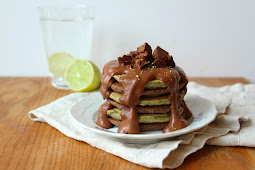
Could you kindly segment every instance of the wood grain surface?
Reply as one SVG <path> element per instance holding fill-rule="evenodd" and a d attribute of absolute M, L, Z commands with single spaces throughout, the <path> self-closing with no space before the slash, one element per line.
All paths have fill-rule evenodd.
<path fill-rule="evenodd" d="M 45 123 L 33 122 L 28 117 L 28 112 L 73 92 L 55 89 L 51 86 L 49 78 L 31 78 L 1 77 L 0 82 L 0 170 L 11 169 L 100 169 L 149 169 L 144 167 L 131 163 L 123 159 L 92 147 L 86 143 L 74 140 L 67 137 L 54 128 Z M 244 147 L 228 147 L 212 146 L 206 145 L 200 150 L 188 156 L 183 163 L 178 169 L 255 169 L 255 149 Z M 192 78 L 190 80 L 209 86 L 215 86 L 231 85 L 239 82 L 244 83 L 248 83 L 244 78 Z"/>

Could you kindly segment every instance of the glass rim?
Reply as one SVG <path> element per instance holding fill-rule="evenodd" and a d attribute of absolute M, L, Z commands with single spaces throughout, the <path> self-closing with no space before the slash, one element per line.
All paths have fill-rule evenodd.
<path fill-rule="evenodd" d="M 51 4 L 41 5 L 37 6 L 37 10 L 40 19 L 46 18 L 49 19 L 74 19 L 74 18 L 76 19 L 80 17 L 85 17 L 94 18 L 94 15 L 95 9 L 93 6 L 89 6 L 88 4 L 81 3 L 83 4 L 61 4 L 57 3 L 59 4 Z"/>
<path fill-rule="evenodd" d="M 67 9 L 86 9 L 90 8 L 88 9 L 93 9 L 93 7 L 86 4 L 81 4 L 71 5 L 57 4 L 55 5 L 38 5 L 37 8 L 40 9 L 64 9 L 62 10 Z"/>

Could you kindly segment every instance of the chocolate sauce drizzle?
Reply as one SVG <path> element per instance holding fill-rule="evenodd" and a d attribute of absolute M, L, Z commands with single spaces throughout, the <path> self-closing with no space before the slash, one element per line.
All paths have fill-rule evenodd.
<path fill-rule="evenodd" d="M 188 82 L 187 78 L 185 74 L 182 69 L 177 66 L 171 67 L 160 67 L 162 68 L 151 67 L 140 69 L 142 68 L 133 68 L 129 65 L 124 65 L 117 61 L 118 60 L 114 60 L 107 63 L 104 67 L 103 72 L 101 76 L 101 86 L 100 91 L 104 99 L 108 99 L 110 95 L 111 91 L 111 86 L 114 81 L 113 76 L 123 74 L 118 81 L 118 82 L 122 84 L 124 90 L 123 95 L 120 99 L 120 101 L 123 105 L 121 115 L 121 119 L 122 121 L 118 129 L 118 133 L 135 134 L 140 134 L 139 123 L 139 116 L 137 111 L 137 107 L 140 103 L 140 98 L 144 91 L 145 86 L 149 81 L 156 80 L 160 80 L 165 83 L 170 94 L 168 98 L 171 104 L 169 107 L 171 107 L 171 113 L 170 120 L 169 124 L 165 127 L 163 131 L 164 133 L 174 131 L 188 126 L 188 122 L 186 120 L 192 116 L 184 101 L 182 100 L 178 92 L 179 90 L 179 85 L 183 83 L 186 86 Z M 108 101 L 100 106 L 98 115 L 97 124 L 98 125 L 104 128 L 111 128 L 112 124 L 108 121 L 107 110 L 111 109 L 112 107 L 109 101 Z M 184 108 L 183 116 L 179 116 L 178 109 L 181 104 Z"/>

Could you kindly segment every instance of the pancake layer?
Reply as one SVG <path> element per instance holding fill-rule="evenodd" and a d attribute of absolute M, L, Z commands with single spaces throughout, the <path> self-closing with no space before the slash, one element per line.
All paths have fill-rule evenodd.
<path fill-rule="evenodd" d="M 160 106 L 137 106 L 137 109 L 138 113 L 145 113 L 143 114 L 150 113 L 148 114 L 153 113 L 169 113 L 171 110 L 169 106 L 170 105 L 162 105 Z M 113 100 L 107 99 L 109 100 L 111 105 L 116 108 L 121 109 L 122 109 L 123 105 L 119 103 L 118 103 Z"/>
<path fill-rule="evenodd" d="M 140 131 L 145 131 L 156 130 L 160 130 L 164 129 L 167 125 L 169 123 L 145 123 L 147 124 L 143 123 L 140 123 L 139 126 Z M 121 121 L 111 118 L 108 118 L 109 121 L 116 126 L 119 127 L 121 123 Z"/>
<path fill-rule="evenodd" d="M 170 118 L 170 112 L 166 113 L 162 113 L 146 114 L 139 114 L 139 123 L 158 123 L 169 122 Z M 120 120 L 121 120 L 121 109 L 115 108 L 107 111 L 107 115 L 113 118 L 113 119 Z M 180 115 L 183 113 L 183 108 L 181 107 L 179 107 L 179 111 L 178 111 Z"/>
<path fill-rule="evenodd" d="M 166 105 L 170 105 L 170 102 L 168 98 L 168 95 L 163 95 L 165 96 L 149 97 L 143 97 L 142 95 L 141 100 L 141 101 L 139 105 L 140 106 L 155 106 Z M 117 103 L 121 103 L 119 99 L 122 97 L 122 93 L 116 92 L 112 92 L 109 97 L 111 99 L 117 102 Z M 184 97 L 185 93 L 183 90 L 180 95 L 181 97 L 181 101 Z"/>

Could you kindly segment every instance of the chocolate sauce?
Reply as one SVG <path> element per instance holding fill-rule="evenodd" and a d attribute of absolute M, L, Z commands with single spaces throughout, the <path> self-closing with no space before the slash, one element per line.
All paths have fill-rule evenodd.
<path fill-rule="evenodd" d="M 182 117 L 186 120 L 188 120 L 193 117 L 192 113 L 191 112 L 184 101 L 182 101 L 182 104 L 181 104 L 184 109 L 184 111 L 182 115 Z"/>
<path fill-rule="evenodd" d="M 113 125 L 109 122 L 107 114 L 107 110 L 111 109 L 112 107 L 111 103 L 110 105 L 110 100 L 108 100 L 103 104 L 101 105 L 99 109 L 97 122 L 96 124 L 103 128 L 108 129 L 113 127 Z"/>
<path fill-rule="evenodd" d="M 185 104 L 184 101 L 182 101 L 178 91 L 180 87 L 179 84 L 184 83 L 186 87 L 188 82 L 187 78 L 184 72 L 177 66 L 173 67 L 169 67 L 155 68 L 154 67 L 141 69 L 134 69 L 128 65 L 119 64 L 119 61 L 114 60 L 107 63 L 104 68 L 101 77 L 101 81 L 102 85 L 100 91 L 104 99 L 108 98 L 111 92 L 110 88 L 113 82 L 114 82 L 113 77 L 114 75 L 125 74 L 125 76 L 121 76 L 118 82 L 122 84 L 124 90 L 123 95 L 120 100 L 124 107 L 122 108 L 121 117 L 122 122 L 117 132 L 122 133 L 135 134 L 140 133 L 139 126 L 139 116 L 137 112 L 137 107 L 140 103 L 140 98 L 144 91 L 145 86 L 149 81 L 156 80 L 160 80 L 165 83 L 170 94 L 168 98 L 171 104 L 171 115 L 169 124 L 164 128 L 163 132 L 169 132 L 184 128 L 189 125 L 185 119 L 186 115 L 190 113 Z M 110 128 L 110 123 L 107 117 L 107 110 L 111 107 L 108 101 L 100 107 L 99 112 L 97 123 L 100 126 L 106 128 Z M 183 119 L 178 112 L 178 108 L 180 105 L 184 106 L 185 111 L 185 116 Z M 179 77 L 182 77 L 180 82 Z"/>

